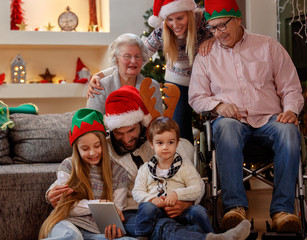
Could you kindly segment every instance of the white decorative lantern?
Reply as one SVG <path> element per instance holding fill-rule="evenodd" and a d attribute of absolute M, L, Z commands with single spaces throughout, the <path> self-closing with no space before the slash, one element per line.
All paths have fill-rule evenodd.
<path fill-rule="evenodd" d="M 25 62 L 19 54 L 14 58 L 14 59 L 11 64 L 11 75 L 12 83 L 26 83 L 26 64 Z"/>

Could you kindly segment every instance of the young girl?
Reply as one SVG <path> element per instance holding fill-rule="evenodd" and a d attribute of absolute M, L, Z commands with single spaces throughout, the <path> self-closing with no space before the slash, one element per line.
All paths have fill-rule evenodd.
<path fill-rule="evenodd" d="M 153 231 L 157 219 L 167 217 L 163 210 L 164 207 L 174 206 L 178 200 L 183 201 L 194 201 L 201 197 L 201 188 L 200 181 L 202 181 L 194 166 L 186 160 L 183 160 L 176 150 L 179 140 L 180 132 L 177 124 L 173 119 L 162 116 L 152 120 L 147 130 L 147 134 L 148 140 L 156 155 L 150 161 L 145 163 L 139 170 L 135 181 L 135 185 L 132 191 L 133 197 L 139 204 L 140 202 L 136 219 L 136 227 L 135 232 L 138 239 L 148 239 Z M 199 205 L 193 205 L 188 208 L 179 216 L 173 219 L 182 224 L 196 224 L 200 226 L 205 233 L 210 233 L 203 239 L 245 239 L 249 233 L 250 223 L 245 221 L 237 228 L 231 230 L 223 235 L 218 235 L 211 233 L 213 231 L 205 208 Z"/>
<path fill-rule="evenodd" d="M 95 110 L 89 109 L 80 109 L 73 115 L 72 124 L 69 136 L 69 141 L 73 148 L 73 152 L 72 157 L 64 160 L 60 165 L 57 175 L 57 184 L 65 184 L 74 191 L 68 196 L 64 193 L 59 201 L 58 205 L 45 221 L 42 226 L 39 235 L 39 239 L 47 238 L 54 239 L 112 239 L 116 237 L 122 237 L 123 235 L 120 229 L 113 226 L 106 227 L 105 235 L 100 233 L 88 207 L 88 203 L 92 202 L 107 201 L 113 201 L 119 210 L 125 206 L 125 202 L 127 191 L 127 173 L 122 167 L 110 161 L 106 141 L 106 131 L 103 122 L 103 117 L 101 113 Z M 123 221 L 124 220 L 120 211 L 118 211 Z"/>

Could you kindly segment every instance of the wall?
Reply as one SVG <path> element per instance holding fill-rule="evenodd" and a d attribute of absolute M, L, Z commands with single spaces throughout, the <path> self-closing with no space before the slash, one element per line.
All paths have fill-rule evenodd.
<path fill-rule="evenodd" d="M 277 19 L 276 0 L 246 0 L 246 27 L 249 32 L 261 34 L 273 37 L 273 38 L 277 39 Z"/>
<path fill-rule="evenodd" d="M 0 31 L 2 36 L 0 40 L 0 73 L 6 73 L 6 83 L 10 83 L 10 64 L 17 54 L 20 54 L 26 62 L 27 70 L 27 81 L 37 81 L 41 79 L 40 74 L 44 73 L 47 67 L 52 74 L 56 74 L 54 82 L 63 79 L 71 83 L 75 77 L 76 63 L 78 57 L 80 57 L 84 64 L 94 73 L 109 66 L 108 53 L 108 45 L 119 35 L 126 32 L 130 32 L 139 35 L 145 30 L 143 15 L 152 5 L 153 0 L 103 0 L 97 1 L 100 7 L 110 9 L 98 18 L 104 27 L 105 33 L 79 33 L 87 27 L 88 15 L 88 8 L 86 8 L 88 1 L 80 0 L 47 0 L 41 1 L 29 0 L 24 2 L 25 16 L 26 22 L 32 30 L 36 25 L 47 26 L 48 22 L 57 27 L 57 18 L 60 13 L 64 11 L 68 4 L 79 17 L 79 19 L 87 19 L 80 22 L 79 28 L 77 33 L 63 32 L 32 32 L 10 31 L 9 26 L 10 20 L 9 1 L 0 1 Z M 60 113 L 74 110 L 86 105 L 86 98 L 54 98 L 50 99 L 46 98 L 25 98 L 20 97 L 3 99 L 0 95 L 0 100 L 13 107 L 23 103 L 31 102 L 35 104 L 39 107 L 40 113 Z M 46 17 L 48 11 L 53 12 L 50 16 Z M 35 21 L 30 17 L 35 16 Z M 85 6 L 80 8 L 78 4 Z M 84 37 L 87 42 L 82 41 Z M 81 39 L 74 39 L 74 36 Z"/>

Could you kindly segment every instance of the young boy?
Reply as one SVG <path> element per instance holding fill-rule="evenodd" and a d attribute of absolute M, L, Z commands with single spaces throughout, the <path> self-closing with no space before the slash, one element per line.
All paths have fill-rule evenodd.
<path fill-rule="evenodd" d="M 194 201 L 201 197 L 201 193 L 200 176 L 193 165 L 187 161 L 183 161 L 180 155 L 176 152 L 176 148 L 179 142 L 179 127 L 175 121 L 166 117 L 159 117 L 153 119 L 147 131 L 147 137 L 156 155 L 148 162 L 143 165 L 139 170 L 132 193 L 134 198 L 140 205 L 138 209 L 137 219 L 136 234 L 144 239 L 148 236 L 150 236 L 158 217 L 165 217 L 163 207 L 174 206 L 178 200 L 185 201 Z M 206 209 L 199 205 L 192 205 L 182 213 L 182 215 L 175 218 L 175 220 L 181 223 L 188 224 L 193 218 L 193 224 L 198 224 L 206 232 L 212 232 L 213 230 L 210 224 L 207 214 Z"/>
<path fill-rule="evenodd" d="M 180 137 L 179 127 L 175 121 L 166 117 L 162 116 L 152 120 L 147 130 L 147 137 L 156 155 L 148 162 L 145 163 L 139 170 L 132 193 L 135 200 L 140 203 L 136 219 L 136 227 L 135 232 L 138 239 L 147 240 L 152 232 L 156 223 L 156 219 L 162 217 L 166 217 L 163 208 L 170 206 L 174 206 L 178 200 L 183 201 L 189 201 L 193 202 L 201 197 L 201 188 L 200 181 L 202 181 L 197 171 L 189 159 L 183 160 L 176 150 Z M 181 215 L 174 218 L 177 222 L 184 224 L 194 223 L 200 226 L 204 233 L 204 239 L 209 240 L 242 240 L 248 237 L 250 230 L 250 223 L 246 220 L 242 221 L 237 227 L 229 230 L 222 234 L 214 234 L 205 208 L 199 205 L 192 205 L 185 210 Z"/>

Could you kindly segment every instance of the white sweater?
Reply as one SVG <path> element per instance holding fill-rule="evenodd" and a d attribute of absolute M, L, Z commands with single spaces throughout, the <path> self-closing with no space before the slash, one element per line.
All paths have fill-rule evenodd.
<path fill-rule="evenodd" d="M 194 201 L 198 199 L 201 195 L 201 180 L 200 176 L 193 165 L 186 162 L 188 161 L 183 161 L 177 173 L 173 176 L 171 178 L 165 179 L 163 185 L 165 186 L 167 195 L 173 192 L 177 192 L 178 200 L 183 201 Z M 136 178 L 134 187 L 132 193 L 134 200 L 139 203 L 146 202 L 158 195 L 157 184 L 157 180 L 155 180 L 149 170 L 147 161 L 139 170 Z"/>

